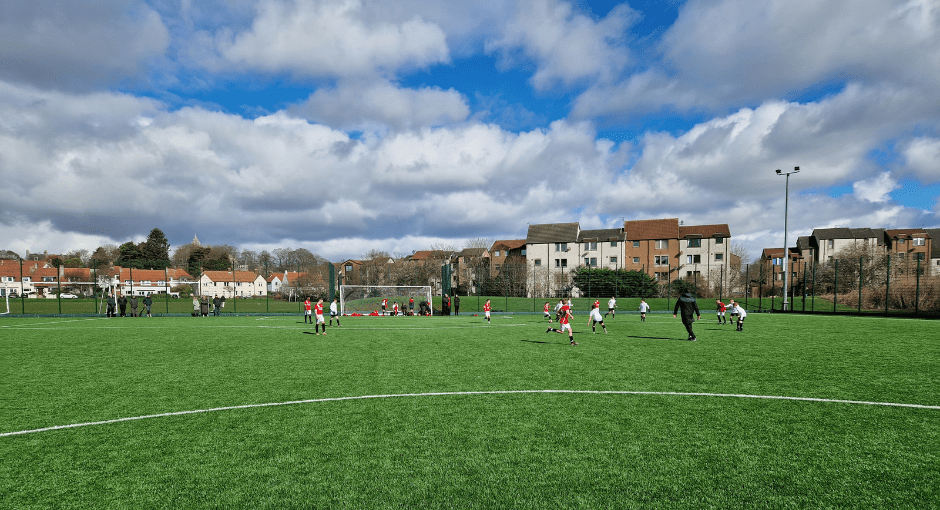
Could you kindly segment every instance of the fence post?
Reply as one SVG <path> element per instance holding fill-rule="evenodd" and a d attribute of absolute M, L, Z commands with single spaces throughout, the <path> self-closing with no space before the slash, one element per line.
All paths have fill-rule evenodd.
<path fill-rule="evenodd" d="M 167 316 L 169 313 L 169 308 L 170 290 L 168 272 L 168 268 L 165 267 L 165 285 L 166 291 L 164 300 L 165 302 Z"/>
<path fill-rule="evenodd" d="M 885 314 L 888 314 L 889 307 L 890 285 L 891 260 L 890 252 L 887 256 L 886 286 L 885 299 Z"/>
<path fill-rule="evenodd" d="M 815 293 L 816 273 L 817 265 L 814 259 L 813 270 L 813 279 L 812 281 L 813 291 L 811 303 L 811 309 L 814 313 L 815 311 Z"/>
<path fill-rule="evenodd" d="M 838 293 L 838 265 L 839 259 L 835 259 L 834 280 L 833 304 L 833 312 L 837 311 L 836 310 L 836 306 Z"/>
<path fill-rule="evenodd" d="M 863 269 L 863 257 L 859 257 L 859 275 L 858 288 L 859 286 L 858 295 L 858 313 L 861 314 L 862 290 L 862 283 L 863 279 L 862 275 Z"/>
<path fill-rule="evenodd" d="M 803 278 L 802 287 L 802 311 L 805 312 L 806 310 L 806 302 L 805 304 L 807 291 L 806 286 L 806 272 L 805 261 L 802 266 L 802 274 Z"/>
<path fill-rule="evenodd" d="M 745 271 L 745 278 L 746 280 L 744 300 L 744 308 L 747 309 L 747 300 L 750 292 L 750 280 L 747 280 L 749 274 L 749 264 L 746 264 Z"/>
<path fill-rule="evenodd" d="M 915 291 L 915 314 L 919 314 L 919 286 L 921 269 L 920 268 L 921 259 L 919 257 L 917 260 L 916 284 Z"/>

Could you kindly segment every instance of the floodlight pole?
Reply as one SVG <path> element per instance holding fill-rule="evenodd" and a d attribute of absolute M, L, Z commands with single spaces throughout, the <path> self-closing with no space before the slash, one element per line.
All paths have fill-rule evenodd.
<path fill-rule="evenodd" d="M 788 213 L 788 186 L 789 176 L 800 171 L 798 165 L 793 171 L 784 173 L 779 169 L 776 170 L 777 175 L 786 175 L 785 194 L 785 218 L 783 256 L 783 297 L 782 310 L 786 312 L 789 308 L 788 295 L 788 260 L 789 256 L 787 243 Z"/>

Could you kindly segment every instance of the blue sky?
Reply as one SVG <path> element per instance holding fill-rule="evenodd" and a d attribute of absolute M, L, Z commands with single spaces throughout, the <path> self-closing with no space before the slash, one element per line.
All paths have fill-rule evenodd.
<path fill-rule="evenodd" d="M 790 240 L 824 227 L 929 228 L 940 225 L 940 7 L 935 0 L 773 1 L 717 0 L 609 2 L 542 0 L 472 4 L 424 0 L 97 0 L 93 3 L 0 1 L 0 249 L 59 252 L 141 240 L 156 226 L 177 246 L 193 239 L 255 251 L 302 247 L 336 262 L 376 249 L 399 255 L 439 246 L 464 247 L 469 239 L 525 238 L 528 224 L 579 221 L 584 229 L 616 227 L 625 219 L 676 217 L 688 224 L 728 223 L 735 242 L 755 258 L 762 248 L 783 244 L 784 181 L 773 170 L 802 167 L 790 180 Z"/>

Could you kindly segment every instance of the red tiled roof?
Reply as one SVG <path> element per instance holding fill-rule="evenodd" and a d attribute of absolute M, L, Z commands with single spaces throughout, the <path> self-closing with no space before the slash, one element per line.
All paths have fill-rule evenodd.
<path fill-rule="evenodd" d="M 248 271 L 234 271 L 234 275 L 232 271 L 205 271 L 203 274 L 213 282 L 254 282 L 258 276 L 256 273 Z"/>
<path fill-rule="evenodd" d="M 503 248 L 510 250 L 515 249 L 523 248 L 527 245 L 526 239 L 517 239 L 515 240 L 499 240 L 495 241 L 491 248 L 491 251 Z"/>
<path fill-rule="evenodd" d="M 668 218 L 666 219 L 644 220 L 628 220 L 624 222 L 624 227 L 628 241 L 639 240 L 679 239 L 679 229 L 678 218 Z"/>

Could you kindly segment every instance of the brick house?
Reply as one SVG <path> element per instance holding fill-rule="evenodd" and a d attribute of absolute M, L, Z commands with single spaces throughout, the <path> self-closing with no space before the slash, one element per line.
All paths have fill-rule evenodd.
<path fill-rule="evenodd" d="M 900 271 L 915 271 L 919 264 L 922 272 L 926 273 L 932 257 L 932 240 L 930 235 L 925 229 L 916 228 L 914 229 L 893 229 L 884 231 L 885 251 L 891 258 L 892 267 Z"/>
<path fill-rule="evenodd" d="M 624 222 L 624 228 L 626 235 L 624 269 L 641 271 L 659 280 L 668 280 L 675 279 L 675 275 L 669 273 L 677 273 L 680 262 L 679 221 L 676 217 L 666 219 L 642 220 L 629 220 Z"/>

